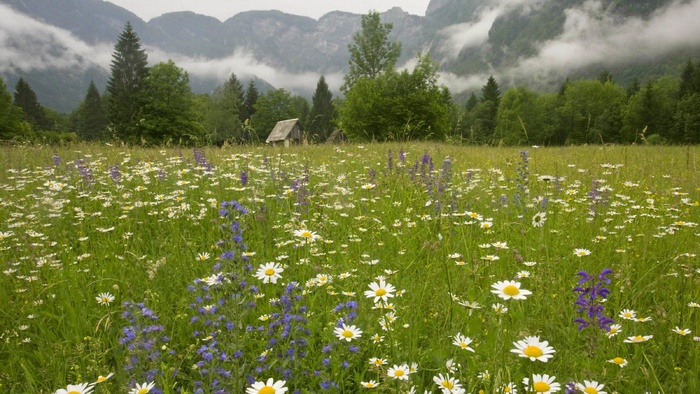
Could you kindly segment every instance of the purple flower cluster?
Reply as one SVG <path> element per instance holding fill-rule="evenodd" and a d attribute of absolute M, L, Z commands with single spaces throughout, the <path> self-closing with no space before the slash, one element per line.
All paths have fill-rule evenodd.
<path fill-rule="evenodd" d="M 123 303 L 124 310 L 121 316 L 127 320 L 129 325 L 123 327 L 119 342 L 126 350 L 126 361 L 124 369 L 130 372 L 132 379 L 131 386 L 135 385 L 137 377 L 152 382 L 156 376 L 163 373 L 160 368 L 163 349 L 167 349 L 168 338 L 164 333 L 164 327 L 158 323 L 158 316 L 143 303 L 133 303 L 128 301 Z M 152 392 L 163 393 L 158 389 L 153 389 Z M 168 354 L 174 354 L 171 350 Z"/>
<path fill-rule="evenodd" d="M 85 187 L 89 187 L 94 181 L 94 177 L 92 171 L 86 164 L 84 160 L 79 159 L 75 161 L 75 163 L 78 170 L 83 179 L 83 183 Z"/>
<path fill-rule="evenodd" d="M 584 313 L 583 317 L 574 319 L 579 325 L 577 329 L 581 330 L 590 325 L 596 325 L 600 328 L 608 331 L 611 325 L 614 321 L 603 314 L 603 308 L 602 300 L 608 297 L 610 290 L 604 286 L 611 282 L 607 276 L 613 272 L 611 269 L 606 268 L 598 276 L 593 276 L 584 271 L 580 271 L 576 274 L 580 277 L 577 286 L 572 290 L 579 295 L 577 299 L 574 303 L 577 307 L 577 313 Z"/>
<path fill-rule="evenodd" d="M 212 170 L 212 166 L 207 160 L 204 153 L 201 149 L 197 148 L 194 148 L 193 151 L 194 159 L 197 164 L 198 167 L 200 168 L 205 172 L 211 172 Z"/>
<path fill-rule="evenodd" d="M 114 182 L 118 185 L 120 184 L 121 176 L 121 175 L 118 164 L 114 165 L 109 168 L 110 175 Z"/>

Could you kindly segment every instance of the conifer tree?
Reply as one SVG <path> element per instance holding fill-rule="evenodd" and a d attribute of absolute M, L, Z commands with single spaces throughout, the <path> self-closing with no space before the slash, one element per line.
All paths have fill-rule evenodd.
<path fill-rule="evenodd" d="M 28 131 L 22 126 L 26 124 L 22 110 L 13 103 L 12 95 L 7 91 L 7 87 L 3 79 L 0 76 L 0 140 L 8 140 L 16 137 L 21 134 L 22 131 Z"/>
<path fill-rule="evenodd" d="M 132 142 L 138 142 L 142 136 L 139 130 L 139 120 L 137 116 L 143 105 L 144 101 L 141 93 L 144 87 L 144 83 L 148 75 L 147 56 L 140 43 L 138 35 L 133 31 L 130 22 L 127 22 L 125 28 L 118 38 L 113 54 L 113 59 L 111 65 L 111 76 L 107 85 L 107 91 L 109 95 L 109 105 L 108 118 L 117 137 Z"/>
<path fill-rule="evenodd" d="M 39 102 L 36 94 L 28 83 L 21 77 L 20 78 L 15 86 L 14 99 L 14 105 L 22 109 L 27 120 L 35 130 L 47 130 L 51 128 L 46 116 L 44 109 Z"/>
<path fill-rule="evenodd" d="M 96 87 L 93 81 L 91 81 L 85 99 L 77 111 L 77 130 L 78 134 L 82 139 L 89 140 L 96 140 L 104 138 L 108 122 L 99 92 Z"/>
<path fill-rule="evenodd" d="M 317 84 L 316 90 L 312 98 L 312 107 L 310 117 L 310 138 L 324 141 L 333 130 L 336 116 L 336 109 L 333 103 L 333 96 L 326 81 L 324 76 L 321 76 Z"/>
<path fill-rule="evenodd" d="M 243 105 L 239 114 L 241 122 L 249 121 L 256 111 L 255 106 L 257 102 L 259 97 L 259 93 L 257 89 L 253 80 L 250 80 L 245 93 L 245 97 L 243 101 Z"/>

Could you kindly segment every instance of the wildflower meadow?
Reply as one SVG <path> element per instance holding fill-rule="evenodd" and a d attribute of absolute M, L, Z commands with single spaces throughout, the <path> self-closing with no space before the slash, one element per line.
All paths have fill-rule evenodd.
<path fill-rule="evenodd" d="M 0 303 L 0 389 L 9 393 L 511 393 L 700 393 L 700 186 L 699 147 L 608 146 L 501 148 L 461 147 L 447 144 L 393 143 L 387 144 L 279 147 L 165 148 L 155 149 L 93 145 L 1 147 L 0 165 Z"/>

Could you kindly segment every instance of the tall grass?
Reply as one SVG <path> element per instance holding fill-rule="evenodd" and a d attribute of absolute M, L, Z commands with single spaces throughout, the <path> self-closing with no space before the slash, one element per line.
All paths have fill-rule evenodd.
<path fill-rule="evenodd" d="M 98 145 L 2 148 L 0 183 L 0 257 L 3 264 L 0 330 L 0 387 L 7 392 L 48 393 L 115 373 L 94 387 L 96 393 L 122 393 L 153 381 L 153 392 L 243 392 L 255 382 L 284 380 L 289 392 L 363 392 L 372 380 L 375 392 L 445 392 L 447 378 L 460 380 L 453 392 L 501 392 L 510 382 L 520 393 L 544 387 L 533 383 L 533 374 L 554 376 L 563 393 L 569 384 L 598 381 L 608 393 L 693 392 L 700 390 L 700 330 L 697 307 L 700 302 L 698 151 L 696 147 L 652 147 L 480 148 L 433 144 L 409 143 L 298 147 L 233 147 L 206 150 L 121 148 Z M 511 351 L 526 337 L 537 337 L 556 350 L 547 362 L 532 361 Z M 598 312 L 590 314 L 574 305 L 581 292 L 597 283 L 610 291 L 592 301 Z M 511 280 L 532 293 L 522 300 L 499 298 L 493 284 Z M 365 295 L 373 283 L 397 289 L 385 303 Z M 260 266 L 269 263 L 283 270 L 275 284 L 256 278 Z M 407 380 L 389 377 L 389 368 L 413 365 Z M 334 329 L 354 326 L 362 335 L 342 341 Z M 613 318 L 617 336 L 598 325 L 601 316 Z M 457 333 L 467 338 L 472 352 L 454 344 Z M 318 240 L 294 234 L 297 229 L 317 234 Z M 115 299 L 104 304 L 95 299 L 105 292 Z M 595 277 L 608 268 L 610 284 Z M 636 312 L 632 320 L 619 316 L 626 309 Z M 593 279 L 578 284 L 584 270 Z"/>

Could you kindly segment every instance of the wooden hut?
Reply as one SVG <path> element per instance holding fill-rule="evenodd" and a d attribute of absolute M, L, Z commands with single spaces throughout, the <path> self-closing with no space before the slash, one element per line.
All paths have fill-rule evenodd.
<path fill-rule="evenodd" d="M 292 143 L 302 143 L 303 134 L 299 120 L 295 118 L 277 122 L 277 123 L 266 140 L 267 143 L 275 143 L 283 141 L 284 145 L 288 146 Z"/>

